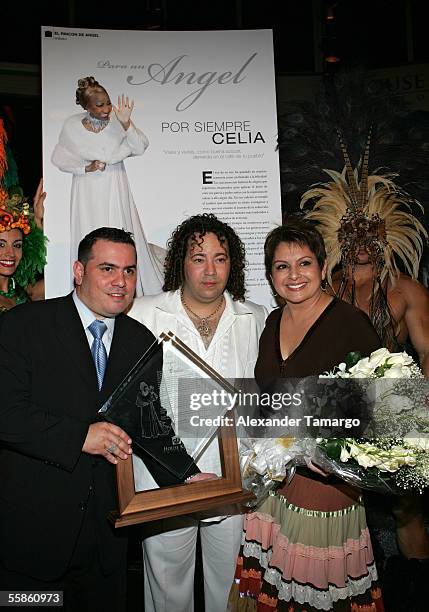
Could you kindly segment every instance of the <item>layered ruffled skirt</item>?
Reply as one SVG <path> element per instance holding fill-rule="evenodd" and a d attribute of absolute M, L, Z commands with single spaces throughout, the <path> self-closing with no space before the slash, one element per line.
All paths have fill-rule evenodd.
<path fill-rule="evenodd" d="M 322 610 L 340 612 L 383 612 L 384 608 L 377 582 L 377 574 L 363 505 L 357 491 L 345 485 L 334 486 L 297 474 L 290 485 L 271 495 L 255 512 L 248 514 L 245 521 L 242 544 L 237 565 L 235 583 L 231 590 L 228 610 L 232 612 L 314 612 Z"/>

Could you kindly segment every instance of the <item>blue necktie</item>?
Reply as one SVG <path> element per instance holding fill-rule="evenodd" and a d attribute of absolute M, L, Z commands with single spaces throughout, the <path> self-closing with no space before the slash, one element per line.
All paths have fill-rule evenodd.
<path fill-rule="evenodd" d="M 96 369 L 98 383 L 99 389 L 101 389 L 108 359 L 106 349 L 102 340 L 102 338 L 107 328 L 106 324 L 102 321 L 96 319 L 88 328 L 94 338 L 91 348 L 91 352 L 93 357 Z"/>

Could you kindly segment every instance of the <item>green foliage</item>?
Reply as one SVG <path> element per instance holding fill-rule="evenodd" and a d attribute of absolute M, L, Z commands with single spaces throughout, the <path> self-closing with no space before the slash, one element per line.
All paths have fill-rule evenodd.
<path fill-rule="evenodd" d="M 46 245 L 48 240 L 41 229 L 36 226 L 32 220 L 31 225 L 31 231 L 28 235 L 24 237 L 23 244 L 23 256 L 14 276 L 16 283 L 24 288 L 29 284 L 35 284 L 38 274 L 42 274 L 46 261 Z"/>
<path fill-rule="evenodd" d="M 362 358 L 362 354 L 360 352 L 354 351 L 349 353 L 348 354 L 345 360 L 347 370 L 348 370 L 352 367 L 357 364 L 360 359 Z"/>

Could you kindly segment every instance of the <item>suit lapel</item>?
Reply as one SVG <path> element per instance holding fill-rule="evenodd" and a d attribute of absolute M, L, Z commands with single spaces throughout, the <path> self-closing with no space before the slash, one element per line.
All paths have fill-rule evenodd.
<path fill-rule="evenodd" d="M 72 298 L 71 294 L 58 302 L 58 306 L 55 318 L 55 329 L 58 337 L 65 350 L 72 359 L 77 370 L 89 388 L 98 387 L 97 382 L 95 366 L 92 357 L 86 335 L 80 318 Z"/>
<path fill-rule="evenodd" d="M 98 392 L 98 387 L 95 367 L 89 347 L 87 338 L 80 318 L 70 294 L 59 302 L 56 314 L 56 332 L 61 343 L 73 361 L 77 371 L 83 379 L 86 386 Z M 115 327 L 106 370 L 100 396 L 101 404 L 106 401 L 148 347 L 142 345 L 142 338 L 134 334 L 129 325 L 130 321 L 125 315 L 117 315 L 115 323 Z"/>

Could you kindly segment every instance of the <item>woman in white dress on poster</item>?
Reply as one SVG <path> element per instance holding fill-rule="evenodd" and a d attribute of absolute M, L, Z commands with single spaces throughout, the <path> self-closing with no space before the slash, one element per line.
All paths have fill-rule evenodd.
<path fill-rule="evenodd" d="M 77 257 L 77 247 L 82 237 L 99 226 L 121 227 L 134 235 L 137 251 L 139 277 L 136 290 L 137 295 L 158 293 L 162 290 L 163 278 L 162 248 L 155 246 L 156 257 L 146 240 L 133 198 L 123 160 L 128 157 L 143 154 L 149 143 L 144 133 L 135 127 L 130 117 L 135 103 L 123 95 L 118 97 L 118 106 L 112 105 L 107 91 L 91 76 L 79 79 L 75 102 L 87 112 L 73 115 L 65 120 L 58 142 L 52 155 L 52 163 L 62 171 L 72 173 L 71 202 L 71 261 L 75 261 Z"/>

